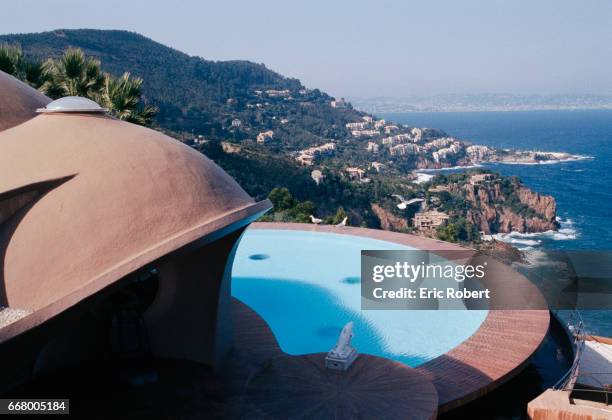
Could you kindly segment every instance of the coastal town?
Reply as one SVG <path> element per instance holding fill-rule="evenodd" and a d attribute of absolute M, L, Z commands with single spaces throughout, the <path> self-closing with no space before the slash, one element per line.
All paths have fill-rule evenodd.
<path fill-rule="evenodd" d="M 526 187 L 515 185 L 504 193 L 500 192 L 501 178 L 491 173 L 474 172 L 452 182 L 419 171 L 459 167 L 473 167 L 492 162 L 534 164 L 583 158 L 565 153 L 534 151 L 504 150 L 476 144 L 453 137 L 439 129 L 414 127 L 396 123 L 354 110 L 348 100 L 331 98 L 324 103 L 314 91 L 304 88 L 299 90 L 283 89 L 255 90 L 245 105 L 246 109 L 254 110 L 259 118 L 249 120 L 239 113 L 227 118 L 228 131 L 235 136 L 221 142 L 223 153 L 235 154 L 255 153 L 259 150 L 271 150 L 284 155 L 298 166 L 307 169 L 311 179 L 317 186 L 325 185 L 330 174 L 335 174 L 350 184 L 365 185 L 375 181 L 396 179 L 401 193 L 414 202 L 389 200 L 372 198 L 370 207 L 384 229 L 399 231 L 411 231 L 427 237 L 473 242 L 497 233 L 546 231 L 557 229 L 554 203 L 540 204 L 548 198 L 527 191 Z M 332 136 L 315 139 L 308 147 L 298 148 L 294 138 L 288 137 L 288 131 L 297 120 L 290 111 L 296 102 L 301 109 L 326 108 L 343 116 L 344 122 Z M 196 149 L 206 142 L 201 135 L 190 142 Z M 469 210 L 448 204 L 457 201 L 465 203 Z M 263 125 L 265 130 L 257 129 Z M 512 201 L 514 208 L 508 206 Z"/>
<path fill-rule="evenodd" d="M 493 162 L 531 164 L 581 159 L 583 157 L 560 152 L 511 150 L 507 149 L 497 149 L 483 145 L 479 145 L 450 136 L 440 129 L 412 127 L 387 121 L 362 112 L 355 111 L 350 103 L 343 99 L 331 99 L 327 104 L 318 104 L 312 100 L 312 92 L 307 89 L 300 89 L 294 92 L 288 89 L 282 90 L 272 89 L 268 90 L 255 90 L 251 101 L 246 104 L 246 108 L 256 110 L 261 118 L 269 118 L 265 124 L 271 128 L 261 131 L 256 131 L 260 123 L 250 126 L 237 117 L 229 119 L 229 130 L 234 133 L 239 132 L 254 136 L 254 140 L 258 145 L 278 147 L 292 156 L 300 165 L 315 166 L 335 156 L 348 160 L 343 151 L 359 149 L 360 157 L 367 159 L 367 163 L 360 167 L 348 166 L 340 169 L 349 175 L 351 179 L 367 183 L 369 178 L 360 173 L 357 169 L 366 173 L 370 170 L 380 173 L 390 164 L 399 161 L 412 162 L 413 169 L 439 169 L 457 166 L 471 166 Z M 289 116 L 278 115 L 279 105 L 284 105 L 296 101 L 302 109 L 318 106 L 329 107 L 336 111 L 350 111 L 349 115 L 354 116 L 350 121 L 345 123 L 333 138 L 322 138 L 314 145 L 300 149 L 293 149 L 290 141 L 286 140 L 285 126 L 292 122 Z M 240 140 L 249 142 L 247 137 Z"/>

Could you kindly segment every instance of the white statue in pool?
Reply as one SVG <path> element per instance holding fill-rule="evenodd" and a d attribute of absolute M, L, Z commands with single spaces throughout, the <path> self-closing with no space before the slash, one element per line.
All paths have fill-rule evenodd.
<path fill-rule="evenodd" d="M 336 344 L 328 353 L 325 359 L 325 366 L 330 369 L 341 370 L 347 370 L 358 356 L 358 353 L 355 348 L 350 344 L 353 337 L 353 322 L 349 321 L 343 328 Z"/>

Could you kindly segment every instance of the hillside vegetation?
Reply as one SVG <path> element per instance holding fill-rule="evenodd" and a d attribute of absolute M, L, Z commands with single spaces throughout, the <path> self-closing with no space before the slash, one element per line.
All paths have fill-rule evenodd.
<path fill-rule="evenodd" d="M 50 57 L 59 58 L 70 47 L 82 49 L 86 54 L 102 61 L 102 69 L 118 77 L 125 72 L 144 79 L 143 92 L 147 102 L 160 108 L 157 120 L 161 127 L 175 131 L 196 132 L 212 138 L 226 138 L 233 135 L 225 130 L 229 117 L 238 116 L 254 122 L 265 120 L 266 114 L 277 113 L 274 109 L 250 111 L 246 104 L 256 98 L 255 90 L 289 90 L 297 93 L 304 88 L 298 80 L 284 77 L 260 64 L 244 61 L 212 61 L 190 56 L 138 34 L 126 31 L 81 29 L 83 30 L 59 30 L 43 33 L 7 35 L 0 36 L 0 42 L 19 44 L 26 56 L 43 61 Z M 348 111 L 348 115 L 326 112 L 310 107 L 301 107 L 297 101 L 286 113 L 295 113 L 299 118 L 310 119 L 313 131 L 325 136 L 330 134 L 325 127 L 336 122 L 343 127 L 343 123 L 355 117 L 354 112 Z M 332 98 L 314 89 L 302 98 L 312 103 L 327 102 Z M 287 135 L 301 135 L 313 139 L 303 130 L 291 126 L 286 129 Z M 262 128 L 266 128 L 265 124 L 257 124 Z M 268 127 L 274 125 L 268 121 Z"/>
<path fill-rule="evenodd" d="M 0 36 L 0 42 L 20 47 L 27 61 L 42 63 L 50 59 L 59 64 L 67 51 L 83 51 L 85 56 L 99 61 L 101 71 L 109 74 L 109 80 L 121 80 L 126 72 L 135 80 L 143 80 L 138 86 L 138 98 L 147 106 L 158 110 L 152 122 L 155 127 L 167 132 L 206 154 L 232 175 L 257 200 L 270 196 L 277 206 L 267 220 L 307 222 L 311 214 L 323 219 L 325 223 L 337 223 L 347 216 L 350 224 L 412 232 L 412 218 L 417 211 L 442 211 L 448 216 L 448 221 L 435 229 L 421 233 L 453 241 L 478 241 L 478 231 L 493 233 L 512 230 L 535 231 L 554 227 L 555 199 L 532 193 L 518 181 L 497 176 L 479 187 L 468 187 L 471 175 L 438 176 L 433 182 L 416 185 L 414 169 L 437 168 L 508 159 L 534 159 L 530 152 L 514 153 L 471 144 L 449 136 L 441 130 L 410 127 L 378 119 L 316 89 L 307 89 L 298 80 L 284 77 L 260 64 L 244 61 L 212 61 L 190 56 L 135 33 L 84 29 Z M 400 195 L 402 200 L 421 199 L 423 204 L 406 206 L 397 202 Z M 429 190 L 437 187 L 444 191 L 433 193 Z"/>

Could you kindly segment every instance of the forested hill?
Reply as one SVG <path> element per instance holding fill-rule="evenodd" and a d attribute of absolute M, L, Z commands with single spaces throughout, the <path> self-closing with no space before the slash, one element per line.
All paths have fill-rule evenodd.
<path fill-rule="evenodd" d="M 76 30 L 56 30 L 52 32 L 0 35 L 0 43 L 19 44 L 27 57 L 43 61 L 50 57 L 58 57 L 69 47 L 78 47 L 88 55 L 101 59 L 103 70 L 117 76 L 127 71 L 144 80 L 143 91 L 146 100 L 160 108 L 157 119 L 160 126 L 174 131 L 195 132 L 209 137 L 227 138 L 232 136 L 226 129 L 231 122 L 231 117 L 238 117 L 248 124 L 250 119 L 260 128 L 273 129 L 274 121 L 268 121 L 265 114 L 279 111 L 272 109 L 250 109 L 265 101 L 255 93 L 270 90 L 283 91 L 288 90 L 293 102 L 286 113 L 306 114 L 313 128 L 301 133 L 303 127 L 285 127 L 277 133 L 282 137 L 284 131 L 305 139 L 305 143 L 316 141 L 316 137 L 333 135 L 328 128 L 336 122 L 343 128 L 344 123 L 355 119 L 356 112 L 350 109 L 337 110 L 328 105 L 332 98 L 317 90 L 305 90 L 298 80 L 284 77 L 260 64 L 244 61 L 213 61 L 191 56 L 161 44 L 136 33 L 124 31 L 80 29 Z M 325 109 L 308 109 L 298 103 L 305 102 L 326 104 Z M 246 137 L 252 133 L 243 133 Z"/>
<path fill-rule="evenodd" d="M 101 69 L 117 77 L 126 72 L 143 79 L 142 91 L 145 101 L 160 108 L 154 123 L 206 154 L 234 177 L 246 191 L 259 201 L 268 195 L 275 205 L 275 211 L 267 216 L 268 220 L 309 222 L 311 214 L 323 218 L 326 223 L 339 223 L 347 216 L 349 224 L 403 231 L 422 228 L 413 225 L 412 216 L 420 207 L 407 205 L 404 200 L 416 199 L 423 209 L 436 211 L 441 224 L 437 230 L 418 232 L 454 241 L 475 241 L 479 232 L 536 231 L 556 228 L 554 200 L 531 192 L 516 182 L 481 174 L 473 178 L 439 179 L 435 185 L 420 182 L 414 170 L 473 165 L 491 161 L 534 162 L 572 157 L 564 153 L 514 152 L 476 145 L 455 138 L 438 129 L 411 127 L 383 120 L 356 110 L 339 98 L 333 98 L 317 89 L 307 89 L 298 80 L 284 77 L 260 64 L 244 61 L 212 61 L 190 56 L 132 32 L 82 29 L 78 30 L 63 30 L 34 34 L 0 35 L 0 44 L 19 45 L 28 63 L 61 57 L 69 47 L 80 48 L 86 55 L 101 60 Z M 487 212 L 482 212 L 483 203 L 487 204 Z"/>

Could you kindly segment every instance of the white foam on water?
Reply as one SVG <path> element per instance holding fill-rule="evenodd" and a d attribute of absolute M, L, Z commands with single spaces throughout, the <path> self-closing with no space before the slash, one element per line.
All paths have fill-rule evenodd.
<path fill-rule="evenodd" d="M 501 233 L 493 235 L 494 238 L 501 241 L 515 245 L 520 249 L 524 249 L 527 247 L 533 247 L 541 245 L 544 239 L 559 241 L 576 239 L 578 235 L 576 229 L 573 227 L 574 223 L 572 219 L 563 219 L 557 216 L 557 220 L 561 227 L 558 231 L 550 230 L 543 232 L 524 233 L 513 231 L 509 233 Z"/>
<path fill-rule="evenodd" d="M 541 244 L 541 240 L 535 239 L 531 239 L 536 237 L 537 234 L 527 233 L 522 233 L 514 231 L 509 233 L 498 233 L 491 236 L 497 240 L 516 245 L 533 246 L 538 246 Z"/>

